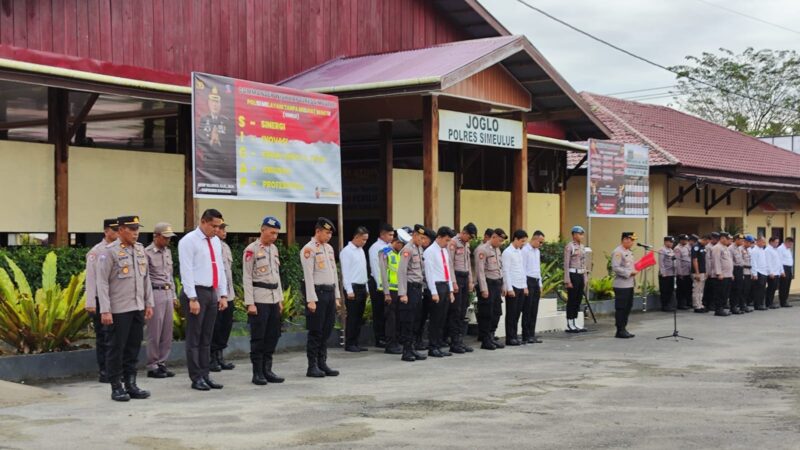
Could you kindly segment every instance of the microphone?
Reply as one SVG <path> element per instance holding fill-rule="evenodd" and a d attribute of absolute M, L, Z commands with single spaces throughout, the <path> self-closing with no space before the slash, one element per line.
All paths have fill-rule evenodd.
<path fill-rule="evenodd" d="M 639 247 L 645 248 L 645 249 L 649 250 L 653 248 L 653 246 L 651 245 L 641 243 L 637 242 L 636 245 Z"/>

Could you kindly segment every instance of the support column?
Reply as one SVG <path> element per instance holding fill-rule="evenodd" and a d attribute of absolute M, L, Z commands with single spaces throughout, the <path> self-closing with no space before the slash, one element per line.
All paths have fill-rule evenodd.
<path fill-rule="evenodd" d="M 515 113 L 515 119 L 520 120 L 522 129 L 522 148 L 513 154 L 513 172 L 511 192 L 511 218 L 510 216 L 511 229 L 508 233 L 512 233 L 518 229 L 526 229 L 527 213 L 528 171 L 528 160 L 527 123 L 526 115 L 523 113 Z"/>
<path fill-rule="evenodd" d="M 462 225 L 460 221 L 461 209 L 461 190 L 463 183 L 463 152 L 460 144 L 456 143 L 450 143 L 455 149 L 456 164 L 454 176 L 454 229 L 459 232 L 462 228 Z"/>
<path fill-rule="evenodd" d="M 286 202 L 286 242 L 287 246 L 295 243 L 296 239 L 296 204 Z"/>
<path fill-rule="evenodd" d="M 389 119 L 384 119 L 379 121 L 380 146 L 379 150 L 380 154 L 380 174 L 383 181 L 381 201 L 382 207 L 382 216 L 385 223 L 392 223 L 393 217 L 393 142 L 392 137 L 393 125 L 393 121 Z"/>
<path fill-rule="evenodd" d="M 184 155 L 184 231 L 190 231 L 196 227 L 195 216 L 193 165 L 192 131 L 191 124 L 191 105 L 179 105 L 177 123 L 178 145 L 178 153 Z"/>
<path fill-rule="evenodd" d="M 54 147 L 55 215 L 55 232 L 51 234 L 50 245 L 59 246 L 69 246 L 68 219 L 68 175 L 69 129 L 68 124 L 69 108 L 68 91 L 56 88 L 48 88 L 48 140 Z"/>
<path fill-rule="evenodd" d="M 425 96 L 423 100 L 423 168 L 424 188 L 423 192 L 424 214 L 424 225 L 431 228 L 437 226 L 439 222 L 438 183 L 439 159 L 438 136 L 439 120 L 437 96 Z"/>

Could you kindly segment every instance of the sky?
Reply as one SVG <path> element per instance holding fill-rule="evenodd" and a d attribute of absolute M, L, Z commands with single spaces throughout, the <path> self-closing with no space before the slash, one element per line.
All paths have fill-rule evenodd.
<path fill-rule="evenodd" d="M 800 51 L 800 0 L 524 0 L 529 3 L 568 23 L 627 50 L 665 66 L 684 64 L 686 55 L 700 55 L 704 52 L 716 52 L 721 46 L 738 53 L 749 47 Z M 479 0 L 512 34 L 524 34 L 577 91 L 586 91 L 660 104 L 678 106 L 673 98 L 667 97 L 669 89 L 664 89 L 623 94 L 618 93 L 641 89 L 658 88 L 677 84 L 674 75 L 628 56 L 578 33 L 528 8 L 515 0 Z M 790 31 L 738 15 L 722 8 L 730 9 L 795 31 Z"/>

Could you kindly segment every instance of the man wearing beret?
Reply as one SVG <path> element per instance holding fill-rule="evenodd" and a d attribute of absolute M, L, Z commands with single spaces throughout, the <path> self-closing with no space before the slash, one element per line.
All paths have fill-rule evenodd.
<path fill-rule="evenodd" d="M 161 221 L 154 228 L 153 242 L 145 250 L 148 260 L 150 281 L 153 289 L 154 305 L 154 315 L 147 325 L 147 377 L 152 378 L 161 378 L 174 377 L 175 373 L 167 369 L 166 364 L 170 352 L 173 339 L 173 317 L 174 305 L 177 301 L 177 295 L 174 288 L 173 265 L 172 255 L 169 246 L 170 240 L 175 234 L 170 224 Z"/>
<path fill-rule="evenodd" d="M 712 249 L 711 256 L 713 270 L 714 286 L 714 299 L 713 303 L 715 312 L 715 316 L 725 317 L 730 316 L 730 312 L 727 308 L 727 303 L 733 277 L 733 260 L 728 248 L 730 235 L 726 232 L 721 232 L 718 241 Z"/>
<path fill-rule="evenodd" d="M 475 266 L 475 271 L 480 293 L 478 298 L 477 313 L 479 340 L 482 344 L 480 349 L 493 350 L 506 347 L 494 336 L 502 314 L 503 268 L 499 247 L 508 237 L 502 229 L 496 228 L 488 242 L 477 247 L 474 252 Z"/>
<path fill-rule="evenodd" d="M 277 376 L 272 370 L 274 352 L 281 334 L 283 293 L 280 276 L 280 257 L 276 242 L 281 226 L 280 222 L 276 217 L 269 216 L 263 219 L 259 239 L 251 243 L 245 248 L 243 256 L 243 276 L 244 302 L 247 308 L 248 320 L 250 331 L 250 357 L 252 364 L 252 384 L 265 385 L 269 383 L 282 383 L 284 378 Z"/>
<path fill-rule="evenodd" d="M 453 289 L 456 301 L 448 311 L 448 336 L 450 340 L 450 352 L 457 353 L 473 352 L 472 348 L 465 344 L 463 337 L 466 333 L 468 325 L 466 314 L 469 306 L 470 294 L 474 289 L 470 246 L 470 241 L 477 236 L 477 227 L 472 223 L 468 223 L 457 236 L 451 240 L 448 249 L 455 278 Z"/>
<path fill-rule="evenodd" d="M 681 310 L 686 310 L 690 308 L 691 302 L 692 281 L 691 274 L 692 270 L 691 249 L 688 242 L 690 237 L 684 233 L 679 236 L 679 244 L 675 247 L 674 252 L 676 260 L 676 282 L 677 288 L 676 292 L 677 308 Z"/>
<path fill-rule="evenodd" d="M 409 362 L 426 359 L 426 356 L 416 351 L 414 344 L 416 326 L 421 309 L 422 296 L 424 280 L 423 249 L 423 243 L 425 239 L 425 227 L 419 224 L 414 226 L 411 235 L 411 240 L 400 251 L 401 256 L 398 268 L 397 283 L 397 294 L 399 301 L 397 309 L 399 326 L 399 340 L 403 350 L 402 360 Z"/>
<path fill-rule="evenodd" d="M 615 294 L 615 319 L 617 331 L 615 337 L 625 339 L 632 338 L 636 335 L 629 333 L 626 329 L 630 312 L 632 307 L 635 282 L 635 276 L 638 272 L 634 266 L 634 259 L 633 254 L 630 249 L 637 238 L 635 233 L 631 232 L 623 232 L 621 235 L 621 244 L 613 251 L 611 256 L 612 270 L 615 276 L 613 283 L 613 287 Z"/>
<path fill-rule="evenodd" d="M 332 247 L 328 244 L 335 229 L 333 222 L 321 216 L 316 223 L 314 236 L 303 248 L 300 255 L 304 275 L 305 291 L 305 297 L 307 305 L 307 326 L 308 330 L 307 349 L 308 368 L 306 376 L 317 378 L 340 375 L 338 371 L 330 368 L 327 364 L 327 342 L 333 330 L 335 319 L 336 306 L 340 306 L 341 298 L 334 252 Z"/>
<path fill-rule="evenodd" d="M 96 358 L 98 366 L 98 381 L 101 383 L 109 383 L 106 367 L 106 355 L 108 347 L 106 332 L 101 320 L 101 311 L 97 310 L 98 305 L 96 279 L 96 264 L 98 257 L 105 247 L 114 242 L 117 238 L 117 218 L 111 219 L 105 219 L 103 223 L 104 235 L 104 239 L 93 247 L 86 255 L 86 264 L 85 287 L 86 300 L 85 307 L 92 319 L 95 333 L 96 353 Z"/>
<path fill-rule="evenodd" d="M 673 251 L 674 240 L 672 236 L 666 236 L 664 239 L 664 246 L 658 250 L 659 278 L 659 285 L 661 309 L 666 312 L 670 312 L 674 311 L 675 307 L 672 302 L 675 283 L 676 267 L 677 264 L 674 249 Z"/>
<path fill-rule="evenodd" d="M 566 317 L 567 321 L 567 326 L 565 331 L 568 333 L 577 333 L 588 331 L 584 328 L 578 327 L 576 323 L 584 290 L 587 277 L 586 253 L 584 244 L 582 243 L 585 235 L 585 230 L 580 226 L 575 226 L 571 229 L 572 241 L 565 246 L 563 259 L 564 263 L 564 282 L 568 293 Z"/>

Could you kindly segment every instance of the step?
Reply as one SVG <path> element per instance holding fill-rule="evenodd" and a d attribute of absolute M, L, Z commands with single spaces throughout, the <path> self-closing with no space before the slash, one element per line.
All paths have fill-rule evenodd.
<path fill-rule="evenodd" d="M 557 311 L 557 300 L 553 298 L 548 298 L 540 300 L 540 306 L 537 318 L 537 323 L 536 328 L 537 332 L 558 331 L 562 331 L 566 329 L 566 311 Z M 502 310 L 503 314 L 498 325 L 497 337 L 505 337 L 505 302 L 503 302 Z M 475 315 L 474 307 L 472 305 L 467 312 L 470 324 L 476 324 L 477 322 Z M 583 312 L 579 312 L 576 321 L 576 325 L 580 327 L 584 327 L 584 317 Z M 518 330 L 521 328 L 519 324 Z"/>

